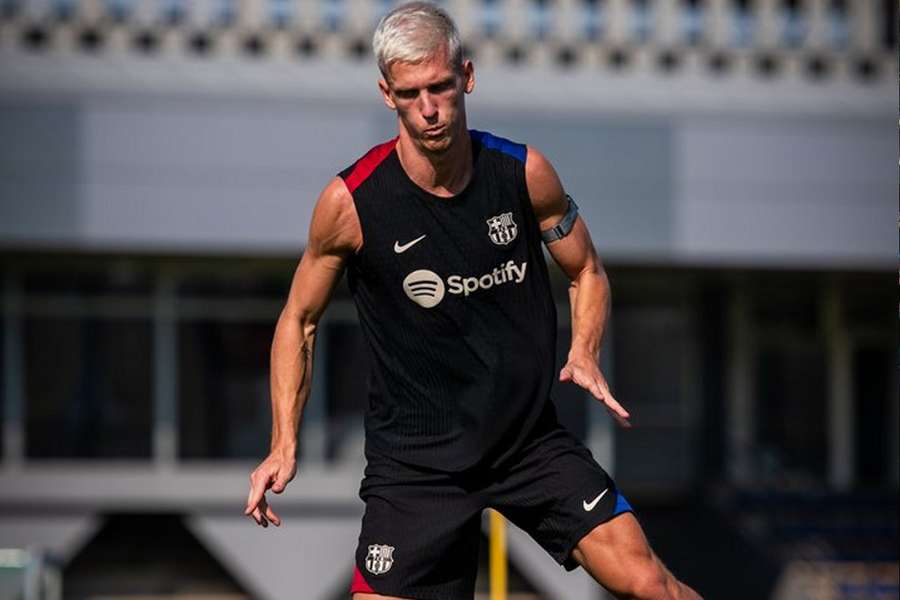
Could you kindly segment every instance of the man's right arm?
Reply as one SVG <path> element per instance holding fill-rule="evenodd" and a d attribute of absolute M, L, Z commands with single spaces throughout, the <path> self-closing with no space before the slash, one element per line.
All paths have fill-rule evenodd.
<path fill-rule="evenodd" d="M 270 488 L 280 494 L 296 473 L 297 436 L 304 407 L 310 395 L 314 350 L 318 322 L 342 273 L 348 257 L 362 247 L 362 233 L 350 193 L 341 178 L 335 178 L 320 195 L 312 216 L 307 245 L 293 278 L 288 298 L 278 320 L 271 349 L 270 372 L 272 414 L 273 418 L 270 454 L 250 475 L 250 492 L 245 512 L 264 528 L 269 520 L 280 526 L 280 519 L 267 504 L 264 492 Z"/>

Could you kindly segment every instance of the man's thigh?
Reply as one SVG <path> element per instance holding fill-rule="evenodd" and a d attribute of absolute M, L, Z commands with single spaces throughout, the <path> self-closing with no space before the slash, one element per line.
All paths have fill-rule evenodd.
<path fill-rule="evenodd" d="M 472 596 L 477 569 L 480 538 L 480 516 L 484 505 L 480 495 L 469 493 L 449 476 L 431 474 L 420 476 L 408 469 L 399 469 L 394 474 L 379 466 L 377 476 L 369 469 L 361 490 L 361 496 L 366 504 L 355 559 L 355 569 L 351 591 L 361 597 L 410 598 L 421 600 L 451 600 Z"/>
<path fill-rule="evenodd" d="M 489 503 L 536 540 L 554 559 L 568 570 L 576 569 L 578 565 L 571 555 L 578 542 L 599 524 L 632 509 L 603 468 L 595 461 L 587 448 L 569 432 L 560 429 L 544 436 L 523 450 L 489 489 Z"/>

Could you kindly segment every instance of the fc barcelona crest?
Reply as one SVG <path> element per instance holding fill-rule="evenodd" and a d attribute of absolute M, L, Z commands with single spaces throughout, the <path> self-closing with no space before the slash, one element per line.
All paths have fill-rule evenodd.
<path fill-rule="evenodd" d="M 368 553 L 366 559 L 366 567 L 368 571 L 376 575 L 380 575 L 385 573 L 391 569 L 393 562 L 393 556 L 394 546 L 374 544 L 368 546 Z"/>
<path fill-rule="evenodd" d="M 516 224 L 513 220 L 512 212 L 507 212 L 490 218 L 486 220 L 489 229 L 488 234 L 492 242 L 497 245 L 504 246 L 512 242 L 516 237 L 518 229 Z"/>

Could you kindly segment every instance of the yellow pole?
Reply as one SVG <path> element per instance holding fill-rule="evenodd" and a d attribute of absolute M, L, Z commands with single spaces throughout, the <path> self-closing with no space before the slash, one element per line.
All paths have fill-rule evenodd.
<path fill-rule="evenodd" d="M 490 600 L 507 600 L 507 557 L 506 534 L 506 522 L 503 516 L 491 508 L 489 512 L 490 522 L 490 534 L 489 538 L 490 548 L 489 556 L 490 572 Z"/>

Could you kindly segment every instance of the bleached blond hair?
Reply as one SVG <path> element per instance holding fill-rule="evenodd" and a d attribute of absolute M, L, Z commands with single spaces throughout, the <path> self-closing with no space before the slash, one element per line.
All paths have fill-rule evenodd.
<path fill-rule="evenodd" d="M 390 65 L 397 62 L 416 64 L 427 60 L 439 53 L 445 44 L 450 65 L 461 72 L 462 66 L 462 47 L 458 31 L 452 19 L 443 9 L 429 2 L 413 1 L 398 6 L 383 17 L 376 28 L 373 38 L 373 50 L 379 69 L 384 77 L 388 81 Z"/>

